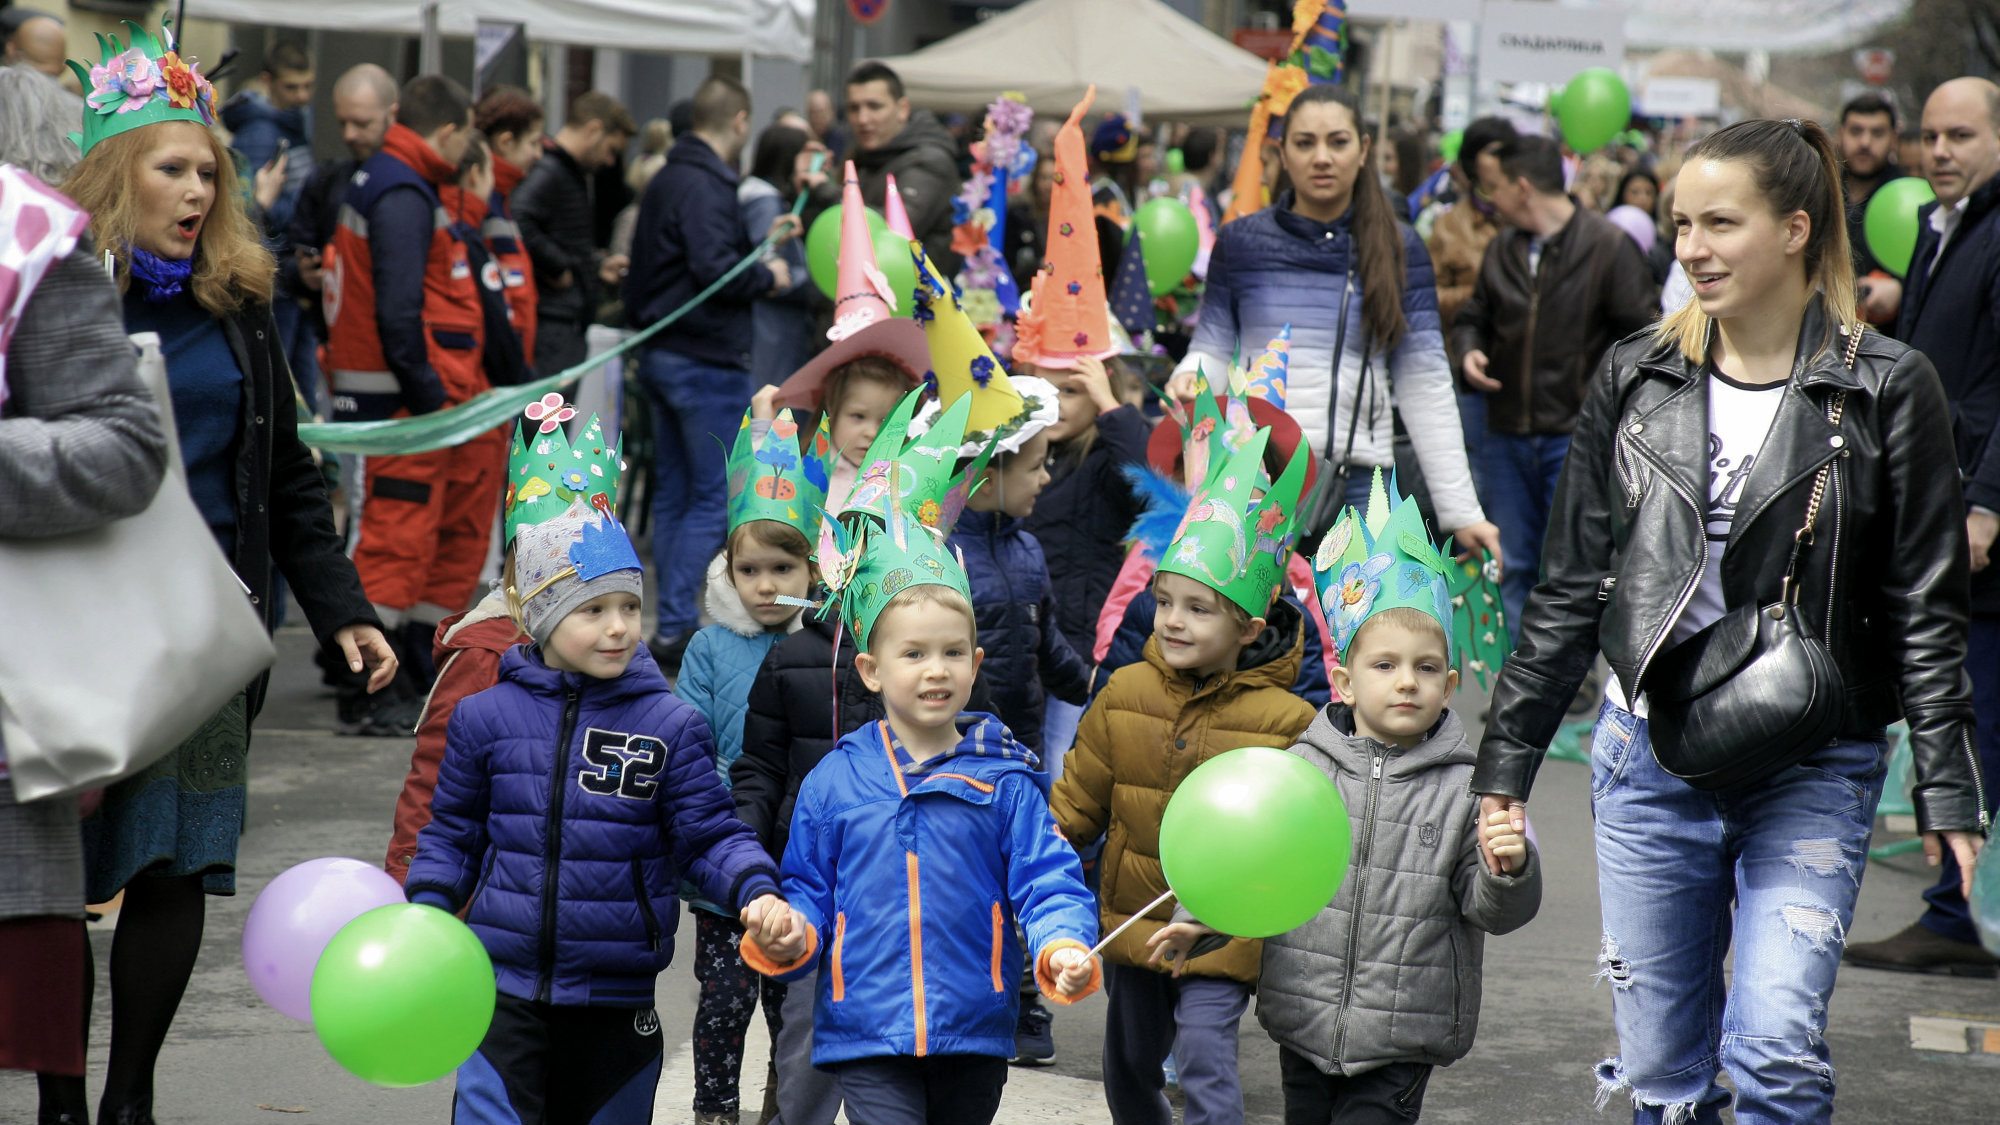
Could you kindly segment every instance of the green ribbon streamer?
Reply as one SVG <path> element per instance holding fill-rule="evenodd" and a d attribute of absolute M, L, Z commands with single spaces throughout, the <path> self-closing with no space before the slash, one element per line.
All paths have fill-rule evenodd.
<path fill-rule="evenodd" d="M 752 251 L 692 299 L 629 338 L 558 373 L 522 385 L 490 389 L 461 404 L 424 415 L 371 421 L 335 423 L 303 423 L 297 428 L 302 442 L 323 451 L 367 455 L 400 455 L 421 453 L 458 446 L 520 415 L 524 408 L 550 391 L 559 390 L 612 359 L 638 347 L 709 299 L 729 282 L 764 256 L 774 243 L 768 235 Z M 790 212 L 800 216 L 808 195 L 801 191 Z"/>

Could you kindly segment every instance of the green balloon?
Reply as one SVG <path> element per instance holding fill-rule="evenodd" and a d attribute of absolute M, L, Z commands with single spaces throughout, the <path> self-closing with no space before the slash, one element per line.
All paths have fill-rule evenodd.
<path fill-rule="evenodd" d="M 1199 226 L 1187 205 L 1174 197 L 1157 197 L 1140 206 L 1134 216 L 1133 227 L 1141 236 L 1149 290 L 1155 297 L 1171 292 L 1186 278 L 1197 257 L 1200 239 Z"/>
<path fill-rule="evenodd" d="M 819 215 L 810 226 L 806 236 L 806 255 L 809 272 L 815 285 L 831 300 L 836 296 L 838 261 L 844 205 L 834 205 Z M 887 230 L 886 220 L 871 207 L 866 212 L 870 229 L 877 237 Z M 909 257 L 905 243 L 903 257 Z"/>
<path fill-rule="evenodd" d="M 1344 804 L 1332 781 L 1306 760 L 1276 748 L 1252 747 L 1229 751 L 1199 766 L 1183 780 L 1170 799 L 1160 826 L 1160 857 L 1167 882 L 1188 912 L 1213 929 L 1239 937 L 1269 937 L 1301 926 L 1331 902 L 1347 872 L 1352 831 Z"/>
<path fill-rule="evenodd" d="M 1439 146 L 1440 156 L 1444 164 L 1448 166 L 1457 162 L 1463 142 L 1464 134 L 1463 129 L 1454 129 L 1444 134 L 1440 139 Z"/>
<path fill-rule="evenodd" d="M 1630 93 L 1623 79 L 1609 68 L 1591 68 L 1579 73 L 1567 83 L 1555 102 L 1556 117 L 1566 144 L 1579 155 L 1593 152 L 1611 141 L 1630 124 L 1631 108 Z"/>
<path fill-rule="evenodd" d="M 1868 251 L 1881 266 L 1898 278 L 1904 277 L 1912 260 L 1920 228 L 1918 209 L 1937 198 L 1926 180 L 1916 177 L 1903 177 L 1881 185 L 1871 195 L 1864 211 L 1863 233 Z"/>
<path fill-rule="evenodd" d="M 1165 162 L 1165 172 L 1170 175 L 1180 175 L 1186 171 L 1184 150 L 1177 147 L 1168 151 Z"/>
<path fill-rule="evenodd" d="M 469 1058 L 490 1028 L 495 1006 L 495 975 L 489 956 L 473 932 L 454 916 L 434 907 L 407 903 L 382 906 L 359 916 L 336 933 L 317 962 L 311 986 L 311 1010 L 316 1034 L 333 1059 L 356 1076 L 383 1087 L 419 1086 L 451 1073 Z"/>
<path fill-rule="evenodd" d="M 917 275 L 911 241 L 889 230 L 885 225 L 873 231 L 873 246 L 877 266 L 887 279 L 891 292 L 895 294 L 894 309 L 899 316 L 913 316 Z"/>

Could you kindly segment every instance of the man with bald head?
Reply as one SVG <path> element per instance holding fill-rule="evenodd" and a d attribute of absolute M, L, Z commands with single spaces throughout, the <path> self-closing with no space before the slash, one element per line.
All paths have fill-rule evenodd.
<path fill-rule="evenodd" d="M 51 15 L 23 12 L 16 20 L 11 34 L 5 38 L 5 63 L 21 66 L 58 79 L 67 72 L 64 63 L 66 55 L 66 34 L 61 20 Z"/>
<path fill-rule="evenodd" d="M 342 199 L 355 170 L 381 148 L 396 109 L 397 83 L 384 68 L 371 63 L 352 67 L 341 75 L 332 89 L 332 107 L 350 158 L 322 161 L 308 179 L 291 216 L 289 234 L 294 250 L 281 264 L 281 281 L 287 296 L 297 299 L 318 342 L 325 341 L 327 331 L 319 296 L 323 283 L 322 254 L 333 235 Z M 294 371 L 309 401 L 316 399 L 316 372 L 309 353 L 303 362 L 309 365 L 305 374 Z"/>
<path fill-rule="evenodd" d="M 1938 198 L 1919 211 L 1920 227 L 1897 326 L 1899 338 L 1925 354 L 1937 368 L 1949 399 L 1967 510 L 1966 527 L 1971 563 L 1972 617 L 1965 669 L 1972 683 L 1978 745 L 1966 749 L 1977 756 L 1990 815 L 2000 800 L 2000 569 L 1992 561 L 2000 519 L 2000 369 L 2000 177 L 2000 86 L 1981 78 L 1959 78 L 1941 85 L 1925 103 L 1921 120 L 1925 173 Z M 2000 961 L 1982 948 L 1968 910 L 1963 876 L 1951 855 L 1945 855 L 1939 882 L 1924 894 L 1928 908 L 1918 922 L 1886 940 L 1847 946 L 1847 961 L 1871 968 L 1994 977 Z"/>

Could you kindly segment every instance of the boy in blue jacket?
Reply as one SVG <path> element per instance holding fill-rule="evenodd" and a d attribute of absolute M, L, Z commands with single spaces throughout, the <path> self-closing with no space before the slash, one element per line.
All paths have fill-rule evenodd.
<path fill-rule="evenodd" d="M 962 712 L 981 660 L 965 573 L 937 532 L 891 503 L 881 524 L 860 516 L 849 527 L 860 543 L 843 545 L 831 525 L 822 533 L 817 562 L 861 648 L 855 667 L 884 705 L 887 720 L 844 737 L 801 788 L 783 867 L 788 896 L 805 922 L 806 952 L 792 960 L 754 931 L 743 943 L 744 959 L 760 971 L 790 979 L 817 968 L 813 1064 L 836 1073 L 850 1116 L 873 1125 L 983 1125 L 994 1120 L 1014 1043 L 1015 983 L 1027 958 L 1014 924 L 1023 926 L 1040 989 L 1057 1003 L 1072 1003 L 1100 987 L 1102 969 L 1087 947 L 1096 934 L 1095 912 L 1074 853 L 1055 830 L 1037 760 L 991 715 Z M 895 472 L 950 472 L 948 461 L 940 469 L 909 463 Z"/>
<path fill-rule="evenodd" d="M 727 788 L 730 768 L 742 753 L 744 720 L 752 684 L 774 644 L 800 627 L 802 611 L 797 602 L 808 594 L 814 578 L 810 532 L 827 500 L 831 440 L 823 423 L 802 452 L 798 426 L 788 409 L 762 421 L 745 412 L 728 459 L 729 529 L 724 549 L 708 566 L 707 607 L 715 622 L 697 632 L 687 647 L 674 692 L 704 714 L 715 736 L 715 768 Z M 739 1086 L 745 1037 L 761 993 L 773 1041 L 777 1040 L 786 987 L 749 969 L 737 953 L 744 930 L 733 910 L 691 893 L 689 899 L 696 924 L 695 975 L 701 987 L 693 1028 L 695 1088 L 693 1104 L 696 1125 L 736 1125 L 740 1106 Z"/>
<path fill-rule="evenodd" d="M 730 904 L 770 948 L 796 956 L 796 919 L 780 897 L 772 863 L 734 812 L 716 773 L 709 727 L 697 711 L 672 696 L 640 639 L 641 566 L 622 527 L 588 500 L 593 481 L 616 473 L 618 450 L 600 439 L 571 447 L 558 426 L 516 439 L 505 514 L 515 554 L 505 577 L 510 605 L 534 643 L 505 653 L 498 684 L 461 702 L 450 721 L 429 824 L 421 832 L 405 886 L 411 900 L 455 911 L 472 902 L 468 921 L 494 961 L 499 994 L 492 1025 L 476 1053 L 459 1069 L 453 1119 L 459 1125 L 525 1125 L 547 1120 L 612 1125 L 649 1122 L 663 1053 L 654 1001 L 655 977 L 671 960 L 678 885 L 686 876 L 712 901 Z"/>

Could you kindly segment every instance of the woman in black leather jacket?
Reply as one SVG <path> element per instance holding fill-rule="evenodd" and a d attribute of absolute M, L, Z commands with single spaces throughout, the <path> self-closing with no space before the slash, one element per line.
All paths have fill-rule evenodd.
<path fill-rule="evenodd" d="M 1885 725 L 1906 717 L 1918 776 L 1915 799 L 1928 850 L 1951 847 L 1964 864 L 1976 856 L 1985 825 L 1961 655 L 1966 644 L 1969 564 L 1948 410 L 1937 374 L 1923 355 L 1875 334 L 1860 337 L 1848 365 L 1849 333 L 1859 333 L 1837 162 L 1824 132 L 1809 122 L 1748 121 L 1713 134 L 1688 153 L 1676 192 L 1677 258 L 1695 284 L 1697 298 L 1657 328 L 1611 349 L 1582 410 L 1548 530 L 1544 577 L 1533 593 L 1497 688 L 1473 783 L 1485 812 L 1523 809 L 1541 756 L 1600 649 L 1615 673 L 1592 747 L 1593 803 L 1604 927 L 1600 966 L 1611 986 L 1621 1054 L 1598 1065 L 1600 1093 L 1629 1092 L 1636 1122 L 1718 1122 L 1731 1096 L 1716 1078 L 1729 1071 L 1739 1122 L 1824 1121 L 1831 1115 L 1833 1074 L 1824 1037 L 1826 1013 L 1884 779 Z M 1834 465 L 1816 525 L 1799 558 L 1798 624 L 1827 643 L 1846 685 L 1839 735 L 1804 761 L 1742 790 L 1695 789 L 1658 765 L 1647 722 L 1647 675 L 1658 656 L 1737 606 L 1774 604 L 1820 466 Z M 1734 988 L 1725 995 L 1723 962 L 1735 938 Z"/>

